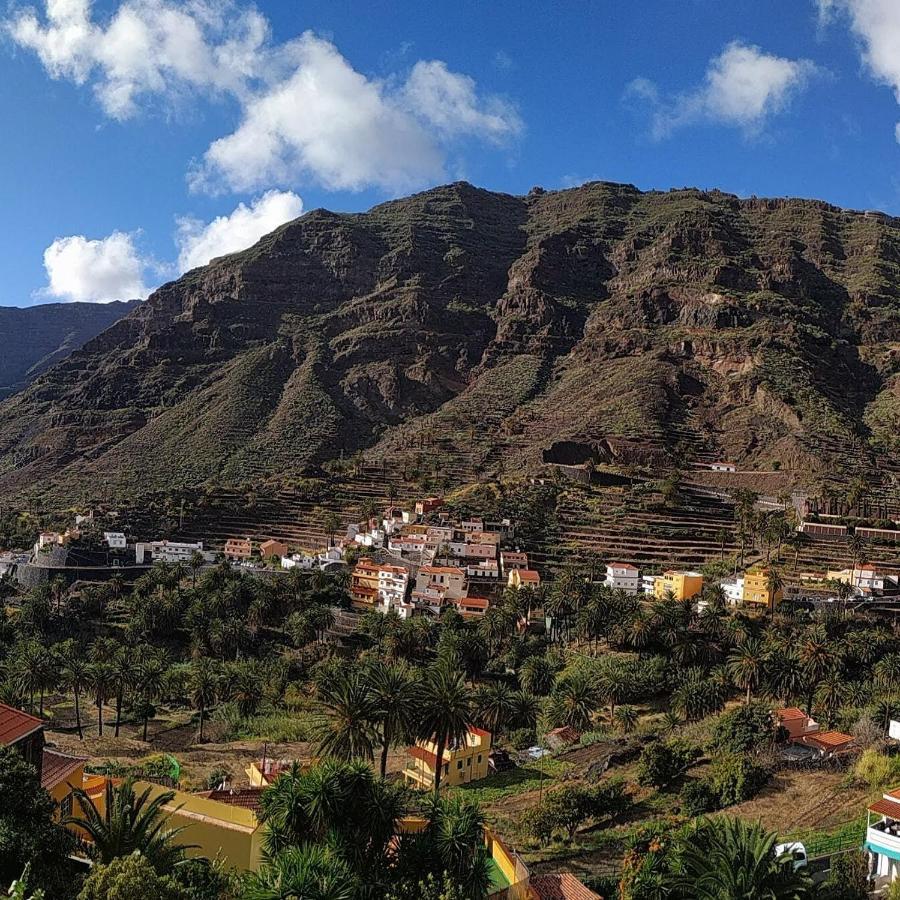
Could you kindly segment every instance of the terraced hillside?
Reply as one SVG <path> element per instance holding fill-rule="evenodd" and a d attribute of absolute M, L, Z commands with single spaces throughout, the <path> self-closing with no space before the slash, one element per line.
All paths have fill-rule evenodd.
<path fill-rule="evenodd" d="M 378 206 L 366 213 L 338 215 L 318 210 L 286 224 L 244 252 L 224 257 L 159 289 L 146 303 L 0 406 L 0 491 L 53 508 L 164 491 L 233 490 L 248 482 L 285 485 L 343 454 L 365 451 L 367 462 L 428 473 L 449 485 L 537 469 L 542 462 L 597 461 L 625 467 L 682 467 L 724 456 L 752 469 L 778 466 L 797 484 L 900 471 L 900 222 L 881 215 L 846 211 L 817 201 L 741 199 L 715 191 L 642 192 L 630 186 L 596 182 L 565 191 L 509 196 L 458 183 Z"/>

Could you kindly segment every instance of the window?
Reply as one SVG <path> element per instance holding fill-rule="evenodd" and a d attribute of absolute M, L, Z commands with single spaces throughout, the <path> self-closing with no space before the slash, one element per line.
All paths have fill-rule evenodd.
<path fill-rule="evenodd" d="M 477 758 L 478 765 L 479 764 L 482 762 L 482 756 L 480 753 Z"/>
<path fill-rule="evenodd" d="M 462 760 L 458 760 L 460 761 L 457 761 L 457 770 L 462 769 L 463 765 Z"/>
<path fill-rule="evenodd" d="M 443 769 L 443 774 L 446 775 L 449 773 L 449 764 L 444 764 Z"/>
<path fill-rule="evenodd" d="M 60 803 L 60 818 L 66 818 L 72 815 L 73 809 L 73 794 L 70 792 L 64 797 Z"/>
<path fill-rule="evenodd" d="M 467 767 L 471 767 L 472 762 L 472 758 L 470 756 L 468 759 L 467 757 L 466 763 Z"/>

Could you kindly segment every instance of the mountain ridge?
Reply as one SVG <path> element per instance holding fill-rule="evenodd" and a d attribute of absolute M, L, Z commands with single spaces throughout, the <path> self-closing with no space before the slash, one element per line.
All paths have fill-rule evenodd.
<path fill-rule="evenodd" d="M 65 357 L 132 310 L 140 300 L 103 303 L 60 303 L 21 307 L 0 306 L 0 346 L 4 349 L 0 359 L 0 399 L 22 389 L 38 375 Z"/>
<path fill-rule="evenodd" d="M 278 228 L 247 250 L 223 257 L 160 288 L 140 307 L 0 406 L 0 488 L 20 494 L 36 483 L 58 497 L 85 498 L 101 482 L 112 497 L 136 491 L 295 478 L 357 449 L 408 466 L 446 467 L 452 481 L 538 468 L 544 460 L 684 466 L 722 456 L 752 467 L 781 466 L 800 481 L 859 471 L 900 469 L 900 222 L 881 213 L 844 210 L 819 200 L 740 198 L 717 191 L 643 192 L 630 185 L 596 182 L 563 191 L 534 190 L 523 196 L 495 193 L 459 181 L 353 214 L 315 210 Z"/>

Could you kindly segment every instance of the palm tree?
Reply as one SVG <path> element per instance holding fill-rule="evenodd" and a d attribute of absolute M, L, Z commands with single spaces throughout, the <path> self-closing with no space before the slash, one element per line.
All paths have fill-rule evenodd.
<path fill-rule="evenodd" d="M 530 656 L 522 665 L 519 671 L 519 680 L 521 688 L 529 693 L 542 696 L 549 694 L 552 689 L 556 669 L 546 656 Z"/>
<path fill-rule="evenodd" d="M 358 896 L 358 884 L 347 864 L 329 848 L 312 845 L 307 845 L 300 847 L 289 847 L 264 864 L 259 871 L 250 875 L 244 885 L 241 894 L 243 900 L 290 900 L 294 898 L 309 898 L 313 900 L 355 900 Z"/>
<path fill-rule="evenodd" d="M 317 723 L 320 753 L 348 762 L 354 759 L 372 760 L 377 739 L 374 723 L 377 718 L 377 708 L 372 694 L 358 671 L 346 672 L 342 670 L 319 685 L 318 696 L 324 712 Z"/>
<path fill-rule="evenodd" d="M 98 736 L 102 737 L 103 731 L 103 706 L 109 697 L 115 683 L 115 674 L 112 664 L 106 661 L 99 661 L 90 664 L 88 677 L 94 692 L 98 718 Z"/>
<path fill-rule="evenodd" d="M 494 682 L 479 689 L 475 696 L 475 705 L 477 716 L 483 727 L 497 735 L 501 734 L 504 728 L 510 720 L 514 707 L 514 692 L 504 682 Z"/>
<path fill-rule="evenodd" d="M 135 661 L 134 653 L 131 649 L 122 647 L 111 663 L 115 682 L 115 702 L 116 706 L 114 732 L 114 737 L 119 738 L 121 720 L 121 713 L 126 690 L 134 686 L 139 674 L 139 668 Z"/>
<path fill-rule="evenodd" d="M 462 742 L 466 739 L 473 716 L 473 693 L 467 685 L 461 672 L 454 670 L 446 663 L 438 663 L 427 669 L 418 692 L 419 732 L 421 738 L 433 741 L 436 746 L 436 760 L 434 780 L 435 797 L 439 794 L 444 752 L 449 745 Z"/>
<path fill-rule="evenodd" d="M 637 710 L 633 706 L 627 705 L 622 705 L 617 708 L 614 714 L 614 720 L 624 734 L 628 734 L 634 731 L 639 718 Z"/>
<path fill-rule="evenodd" d="M 128 777 L 117 788 L 108 779 L 105 789 L 104 802 L 99 808 L 82 788 L 74 788 L 73 795 L 80 809 L 80 814 L 67 817 L 62 824 L 82 830 L 88 840 L 85 849 L 89 856 L 97 862 L 106 864 L 117 858 L 139 851 L 161 875 L 168 873 L 190 847 L 175 841 L 183 828 L 166 829 L 167 815 L 164 809 L 176 797 L 173 791 L 165 791 L 150 799 L 155 788 L 148 786 L 139 796 L 134 789 L 134 780 Z"/>
<path fill-rule="evenodd" d="M 760 684 L 764 670 L 766 655 L 759 639 L 751 637 L 739 644 L 729 656 L 726 665 L 727 672 L 737 686 L 746 689 L 745 703 L 749 704 L 752 698 L 753 690 Z"/>
<path fill-rule="evenodd" d="M 370 694 L 374 707 L 374 718 L 380 730 L 381 744 L 380 774 L 382 778 L 386 778 L 386 773 L 389 749 L 396 741 L 401 740 L 410 733 L 413 724 L 416 704 L 416 691 L 408 670 L 403 666 L 386 664 L 379 661 L 369 667 L 366 674 Z"/>
<path fill-rule="evenodd" d="M 766 833 L 758 823 L 749 823 L 743 820 L 722 817 L 701 820 L 692 834 L 680 840 L 674 871 L 665 878 L 670 897 L 698 900 L 756 900 L 761 897 L 770 900 L 805 900 L 812 897 L 812 884 L 802 870 L 794 871 L 790 855 L 775 856 L 776 833 Z"/>
<path fill-rule="evenodd" d="M 90 666 L 86 659 L 82 648 L 70 639 L 60 644 L 60 655 L 62 662 L 61 673 L 64 683 L 73 690 L 76 722 L 79 738 L 83 740 L 83 731 L 81 719 L 80 697 L 81 691 L 90 684 Z"/>
<path fill-rule="evenodd" d="M 580 673 L 576 673 L 567 676 L 558 681 L 552 694 L 553 702 L 560 723 L 571 727 L 579 731 L 583 731 L 589 726 L 597 704 L 597 699 L 595 691 L 589 680 Z"/>
<path fill-rule="evenodd" d="M 168 668 L 165 653 L 147 652 L 139 667 L 137 682 L 141 697 L 141 710 L 143 714 L 143 741 L 147 742 L 148 725 L 153 703 L 163 692 L 165 675 Z"/>
<path fill-rule="evenodd" d="M 198 740 L 201 744 L 204 740 L 204 728 L 206 713 L 209 707 L 215 703 L 219 681 L 219 675 L 217 663 L 208 657 L 201 657 L 194 660 L 191 664 L 188 679 L 188 685 L 191 701 L 198 713 L 199 723 Z"/>

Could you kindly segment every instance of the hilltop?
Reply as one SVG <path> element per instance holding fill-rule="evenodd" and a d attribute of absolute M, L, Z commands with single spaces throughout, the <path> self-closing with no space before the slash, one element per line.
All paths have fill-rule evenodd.
<path fill-rule="evenodd" d="M 508 196 L 458 182 L 350 215 L 316 210 L 275 230 L 246 251 L 220 258 L 160 288 L 143 304 L 0 405 L 0 489 L 14 494 L 32 490 L 71 501 L 209 484 L 229 487 L 264 478 L 275 482 L 309 472 L 342 455 L 373 447 L 369 458 L 422 466 L 424 445 L 451 481 L 526 470 L 548 461 L 684 466 L 721 457 L 755 469 L 778 467 L 802 482 L 836 472 L 891 470 L 900 460 L 900 222 L 879 214 L 848 211 L 818 201 L 745 199 L 714 191 L 643 192 L 631 186 L 597 182 L 569 190 Z"/>
<path fill-rule="evenodd" d="M 24 387 L 38 375 L 60 361 L 135 308 L 139 301 L 133 300 L 128 302 L 98 303 L 55 303 L 22 308 L 0 306 L 0 399 Z"/>

